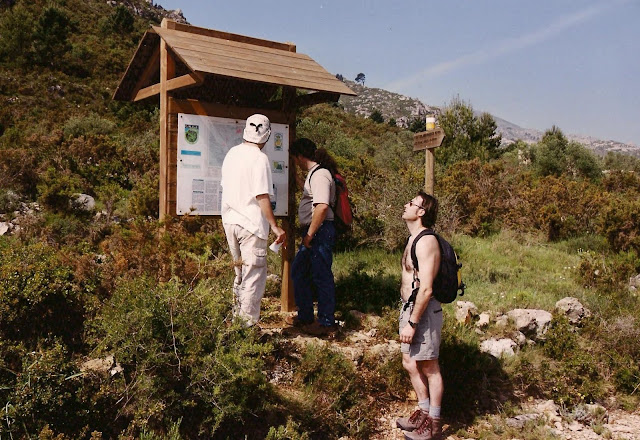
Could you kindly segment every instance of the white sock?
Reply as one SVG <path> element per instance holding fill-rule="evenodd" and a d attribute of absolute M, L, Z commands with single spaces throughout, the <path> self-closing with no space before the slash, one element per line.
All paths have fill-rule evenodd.
<path fill-rule="evenodd" d="M 430 406 L 429 409 L 429 416 L 432 418 L 440 418 L 441 411 L 441 407 L 439 405 L 438 407 L 434 406 Z"/>
<path fill-rule="evenodd" d="M 426 412 L 427 411 L 430 409 L 430 399 L 428 398 L 424 400 L 418 402 L 418 405 L 421 410 Z"/>

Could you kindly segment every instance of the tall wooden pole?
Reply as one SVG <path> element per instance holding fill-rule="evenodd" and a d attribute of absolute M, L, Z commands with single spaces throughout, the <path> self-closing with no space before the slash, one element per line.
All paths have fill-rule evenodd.
<path fill-rule="evenodd" d="M 434 180 L 435 182 L 434 173 L 435 172 L 434 165 L 435 163 L 434 152 L 432 148 L 426 148 L 425 151 L 425 192 L 430 195 L 434 195 Z"/>
<path fill-rule="evenodd" d="M 295 310 L 295 300 L 293 283 L 291 277 L 291 267 L 295 254 L 295 223 L 296 201 L 295 193 L 296 187 L 296 166 L 290 154 L 289 159 L 289 185 L 288 216 L 282 220 L 282 226 L 287 235 L 286 244 L 286 249 L 282 248 L 282 273 L 281 296 L 281 311 L 286 312 L 291 312 Z M 283 103 L 284 109 L 290 111 L 288 119 L 289 129 L 289 147 L 296 138 L 296 92 L 295 88 L 285 87 L 283 90 Z"/>
<path fill-rule="evenodd" d="M 164 220 L 169 213 L 168 194 L 169 190 L 168 186 L 169 166 L 169 113 L 169 99 L 167 87 L 167 81 L 175 76 L 175 64 L 174 60 L 168 51 L 164 39 L 160 39 L 160 154 L 159 217 L 160 221 Z M 169 28 L 174 22 L 169 21 L 165 17 L 160 26 L 164 28 Z"/>

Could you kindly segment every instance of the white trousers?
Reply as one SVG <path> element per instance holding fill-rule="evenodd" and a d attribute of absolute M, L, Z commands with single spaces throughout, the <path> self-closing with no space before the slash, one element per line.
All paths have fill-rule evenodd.
<path fill-rule="evenodd" d="M 224 224 L 225 233 L 234 262 L 235 277 L 233 290 L 235 300 L 234 315 L 243 319 L 247 327 L 256 324 L 260 316 L 260 304 L 265 290 L 267 274 L 266 254 L 267 240 L 260 238 L 238 225 L 230 224 Z"/>

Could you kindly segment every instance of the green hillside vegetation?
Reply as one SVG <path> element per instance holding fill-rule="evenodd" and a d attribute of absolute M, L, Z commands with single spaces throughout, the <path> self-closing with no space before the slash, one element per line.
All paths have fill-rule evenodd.
<path fill-rule="evenodd" d="M 385 363 L 366 358 L 357 367 L 339 352 L 317 343 L 294 351 L 282 335 L 266 336 L 256 329 L 244 330 L 231 323 L 231 262 L 219 220 L 194 217 L 158 221 L 158 103 L 115 103 L 110 99 L 144 31 L 158 20 L 145 0 L 115 7 L 98 0 L 0 1 L 0 222 L 15 225 L 0 240 L 0 438 L 93 439 L 265 438 L 270 439 L 370 438 L 377 428 L 376 414 L 386 405 L 406 399 L 410 386 L 399 359 Z M 499 360 L 479 351 L 480 337 L 471 326 L 455 324 L 454 306 L 447 306 L 441 362 L 445 378 L 444 419 L 462 433 L 472 429 L 483 438 L 541 438 L 535 425 L 517 433 L 503 424 L 482 428 L 473 424 L 490 414 L 508 414 L 529 397 L 553 399 L 569 412 L 591 401 L 629 410 L 640 404 L 640 303 L 628 280 L 640 272 L 640 160 L 616 154 L 600 159 L 579 144 L 568 141 L 559 127 L 551 127 L 538 145 L 515 144 L 502 150 L 490 115 L 474 116 L 470 103 L 455 98 L 441 110 L 440 122 L 448 137 L 436 153 L 436 195 L 442 204 L 437 229 L 451 241 L 464 263 L 467 300 L 496 315 L 515 308 L 539 308 L 552 311 L 557 299 L 576 296 L 594 315 L 577 329 L 557 315 L 545 342 L 524 348 L 513 358 Z M 341 239 L 335 261 L 338 314 L 346 330 L 368 328 L 349 313 L 353 309 L 381 316 L 376 337 L 380 343 L 396 338 L 400 254 L 408 234 L 401 218 L 402 207 L 424 183 L 424 152 L 412 152 L 413 132 L 346 112 L 338 105 L 321 105 L 299 110 L 296 133 L 330 150 L 348 181 L 355 213 L 354 231 Z M 263 313 L 265 323 L 279 322 L 279 284 L 269 281 Z M 95 197 L 94 212 L 81 211 L 71 203 L 80 193 Z M 84 362 L 111 356 L 116 360 L 105 372 L 89 369 Z M 285 386 L 272 379 L 283 370 L 292 375 Z M 271 253 L 270 272 L 279 273 L 279 259 Z M 514 330 L 491 327 L 486 332 L 498 335 Z"/>

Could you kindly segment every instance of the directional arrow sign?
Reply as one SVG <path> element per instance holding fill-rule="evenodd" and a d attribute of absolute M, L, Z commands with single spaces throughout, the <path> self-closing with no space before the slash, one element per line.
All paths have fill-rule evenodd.
<path fill-rule="evenodd" d="M 445 136 L 443 128 L 434 128 L 436 129 L 414 134 L 414 146 L 413 151 L 417 151 L 440 146 Z"/>

